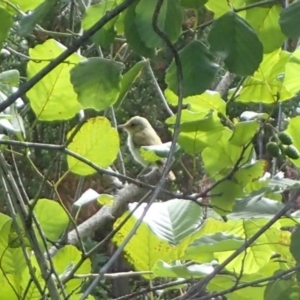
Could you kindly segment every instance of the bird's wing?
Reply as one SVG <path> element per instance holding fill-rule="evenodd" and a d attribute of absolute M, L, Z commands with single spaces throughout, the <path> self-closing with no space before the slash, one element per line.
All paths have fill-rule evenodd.
<path fill-rule="evenodd" d="M 134 133 L 132 138 L 133 140 L 133 142 L 137 147 L 144 146 L 158 145 L 162 144 L 161 140 L 154 130 L 144 129 L 140 131 L 135 133 Z"/>

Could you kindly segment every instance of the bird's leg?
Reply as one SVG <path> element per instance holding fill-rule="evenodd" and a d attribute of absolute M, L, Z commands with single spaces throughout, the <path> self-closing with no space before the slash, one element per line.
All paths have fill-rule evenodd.
<path fill-rule="evenodd" d="M 149 174 L 150 174 L 151 171 L 147 173 L 144 171 L 148 171 L 146 170 L 148 169 L 150 165 L 149 165 L 144 168 L 142 170 L 137 176 L 137 179 L 142 179 L 142 178 L 147 176 Z M 145 175 L 143 175 L 144 173 Z"/>

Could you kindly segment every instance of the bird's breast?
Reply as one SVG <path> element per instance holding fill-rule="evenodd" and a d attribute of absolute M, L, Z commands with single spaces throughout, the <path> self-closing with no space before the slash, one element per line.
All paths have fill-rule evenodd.
<path fill-rule="evenodd" d="M 130 151 L 136 161 L 146 167 L 148 166 L 148 164 L 143 158 L 140 153 L 139 149 L 140 148 L 136 146 L 133 141 L 132 136 L 128 136 L 127 143 Z"/>

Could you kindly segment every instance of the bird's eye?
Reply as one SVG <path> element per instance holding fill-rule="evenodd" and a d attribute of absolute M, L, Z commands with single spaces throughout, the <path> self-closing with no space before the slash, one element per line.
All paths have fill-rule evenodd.
<path fill-rule="evenodd" d="M 134 125 L 136 124 L 132 122 L 130 125 L 132 127 L 136 126 Z"/>

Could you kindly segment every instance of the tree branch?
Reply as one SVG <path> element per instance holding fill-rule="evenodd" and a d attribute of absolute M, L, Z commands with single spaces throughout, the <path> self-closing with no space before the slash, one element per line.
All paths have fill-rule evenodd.
<path fill-rule="evenodd" d="M 62 53 L 41 70 L 25 83 L 19 87 L 19 89 L 0 104 L 0 112 L 2 112 L 9 106 L 15 102 L 18 98 L 22 96 L 50 72 L 67 58 L 75 52 L 92 36 L 100 29 L 111 20 L 131 5 L 135 0 L 126 0 L 120 4 L 110 11 L 105 14 L 97 23 L 88 30 L 69 47 Z"/>

